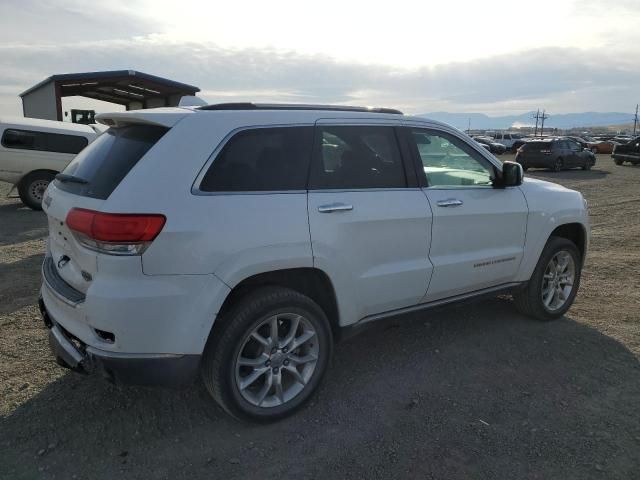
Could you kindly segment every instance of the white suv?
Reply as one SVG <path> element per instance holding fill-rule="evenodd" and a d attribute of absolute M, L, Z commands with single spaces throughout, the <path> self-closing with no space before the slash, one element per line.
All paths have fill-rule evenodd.
<path fill-rule="evenodd" d="M 405 116 L 395 110 L 293 105 L 224 104 L 191 109 L 171 108 L 100 115 L 99 121 L 112 127 L 86 148 L 48 188 L 44 201 L 50 232 L 40 304 L 54 353 L 62 366 L 100 373 L 119 383 L 189 383 L 199 371 L 211 395 L 233 416 L 262 420 L 276 419 L 291 413 L 311 396 L 328 366 L 334 341 L 348 328 L 357 329 L 371 321 L 491 293 L 512 293 L 518 309 L 545 321 L 562 316 L 575 299 L 588 241 L 589 229 L 586 205 L 580 193 L 543 181 L 522 178 L 522 168 L 514 162 L 501 163 L 462 132 L 441 123 Z"/>

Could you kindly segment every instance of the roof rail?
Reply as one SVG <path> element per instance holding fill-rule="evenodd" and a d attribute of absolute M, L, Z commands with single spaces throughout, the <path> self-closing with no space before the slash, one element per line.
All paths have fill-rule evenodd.
<path fill-rule="evenodd" d="M 392 114 L 402 115 L 403 113 L 397 109 L 387 108 L 367 107 L 328 105 L 296 104 L 268 104 L 244 102 L 236 103 L 224 103 L 208 105 L 196 108 L 199 110 L 215 111 L 232 110 L 317 110 L 334 111 L 357 112 Z"/>

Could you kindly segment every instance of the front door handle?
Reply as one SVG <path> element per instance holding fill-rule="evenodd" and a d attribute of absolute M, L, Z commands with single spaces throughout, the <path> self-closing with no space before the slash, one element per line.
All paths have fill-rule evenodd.
<path fill-rule="evenodd" d="M 348 211 L 353 210 L 353 206 L 351 205 L 339 202 L 330 204 L 322 205 L 318 207 L 318 211 L 322 213 L 329 213 L 341 211 Z"/>
<path fill-rule="evenodd" d="M 440 207 L 454 207 L 463 205 L 463 201 L 456 199 L 448 199 L 444 200 L 441 200 L 436 203 Z"/>

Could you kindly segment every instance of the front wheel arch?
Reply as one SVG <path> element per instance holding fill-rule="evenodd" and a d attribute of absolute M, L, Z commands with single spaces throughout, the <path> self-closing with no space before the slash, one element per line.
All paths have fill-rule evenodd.
<path fill-rule="evenodd" d="M 577 223 L 568 223 L 559 226 L 554 229 L 549 236 L 549 238 L 556 237 L 564 238 L 572 242 L 577 248 L 584 263 L 587 245 L 587 233 L 584 225 Z"/>

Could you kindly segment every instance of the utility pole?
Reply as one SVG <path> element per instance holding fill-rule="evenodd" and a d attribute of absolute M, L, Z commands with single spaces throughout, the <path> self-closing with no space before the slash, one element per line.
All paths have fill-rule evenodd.
<path fill-rule="evenodd" d="M 534 137 L 538 136 L 537 135 L 538 126 L 538 122 L 540 114 L 539 109 L 538 109 L 535 115 L 532 115 L 532 118 L 535 118 L 536 122 L 535 126 Z"/>
<path fill-rule="evenodd" d="M 635 137 L 637 129 L 638 121 L 638 109 L 639 105 L 637 103 L 635 112 L 634 121 L 633 136 Z"/>
<path fill-rule="evenodd" d="M 467 134 L 470 134 L 471 130 L 470 126 L 471 124 L 471 120 L 472 119 L 468 118 L 468 125 Z M 637 117 L 637 113 L 636 111 L 636 115 Z"/>
<path fill-rule="evenodd" d="M 543 136 L 544 122 L 549 116 L 545 114 L 545 110 L 543 109 L 542 115 L 540 116 L 541 120 L 541 131 L 540 135 Z"/>

